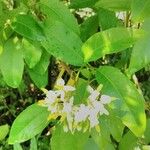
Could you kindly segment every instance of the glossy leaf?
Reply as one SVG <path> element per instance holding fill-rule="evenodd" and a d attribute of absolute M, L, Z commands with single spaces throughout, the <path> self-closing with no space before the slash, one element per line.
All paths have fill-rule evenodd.
<path fill-rule="evenodd" d="M 44 88 L 48 83 L 48 70 L 42 74 L 38 74 L 40 73 L 36 72 L 36 69 L 32 68 L 34 69 L 28 69 L 29 74 L 31 78 L 35 84 L 38 88 Z"/>
<path fill-rule="evenodd" d="M 7 135 L 9 131 L 9 127 L 8 124 L 4 124 L 6 125 L 1 125 L 0 128 L 0 141 L 4 140 Z"/>
<path fill-rule="evenodd" d="M 15 31 L 24 37 L 30 39 L 30 40 L 39 41 L 45 40 L 45 37 L 41 27 L 39 25 L 30 15 L 18 15 L 15 20 L 12 24 L 12 27 L 14 31 Z"/>
<path fill-rule="evenodd" d="M 76 20 L 72 14 L 71 14 L 69 9 L 67 9 L 67 8 L 62 2 L 54 0 L 48 1 L 50 0 L 42 0 L 39 4 L 40 8 L 45 15 L 46 13 L 46 17 L 52 22 L 53 21 L 57 21 L 62 22 L 65 26 L 73 31 L 78 34 L 79 34 L 79 28 Z"/>
<path fill-rule="evenodd" d="M 59 22 L 56 22 L 51 25 L 45 26 L 45 32 L 47 35 L 47 42 L 44 42 L 42 43 L 45 49 L 51 54 L 57 58 L 67 63 L 74 65 L 79 66 L 83 65 L 83 55 L 81 49 L 82 42 L 78 36 L 73 32 L 70 30 L 63 24 Z"/>
<path fill-rule="evenodd" d="M 87 87 L 89 83 L 87 81 L 80 78 L 79 78 L 78 82 L 77 82 L 75 87 L 76 89 L 75 93 L 74 94 L 74 103 L 77 104 L 86 103 L 87 99 L 89 95 L 88 90 L 87 92 Z"/>
<path fill-rule="evenodd" d="M 146 143 L 146 144 L 150 143 L 150 133 L 149 135 L 150 131 L 150 118 L 148 118 L 147 121 L 146 129 L 144 135 L 144 140 Z"/>
<path fill-rule="evenodd" d="M 125 125 L 137 136 L 141 136 L 144 132 L 146 125 L 146 120 L 144 108 L 144 99 L 142 95 L 140 95 L 138 91 L 130 80 L 117 69 L 113 67 L 110 67 L 107 66 L 99 68 L 96 73 L 96 78 L 99 84 L 103 84 L 102 92 L 106 94 L 111 96 L 116 97 L 112 106 L 113 111 L 115 112 L 116 116 L 120 118 L 124 124 Z"/>
<path fill-rule="evenodd" d="M 137 144 L 138 138 L 130 131 L 128 131 L 123 137 L 120 143 L 119 144 L 119 150 L 128 150 L 126 149 L 131 150 L 132 150 L 136 148 L 138 145 Z"/>
<path fill-rule="evenodd" d="M 91 7 L 99 0 L 71 0 L 70 3 L 70 8 L 76 8 L 74 9 L 79 8 L 84 8 Z"/>
<path fill-rule="evenodd" d="M 4 81 L 10 86 L 14 88 L 17 88 L 21 82 L 24 66 L 23 58 L 23 54 L 21 42 L 16 38 L 12 39 L 10 39 L 5 43 L 3 52 L 0 56 L 0 67 L 2 74 L 4 78 Z"/>
<path fill-rule="evenodd" d="M 24 56 L 25 60 L 29 67 L 29 68 L 33 68 L 40 60 L 42 53 L 42 51 L 40 47 L 37 46 L 39 45 L 32 45 L 34 44 L 30 42 L 25 39 L 23 39 L 22 43 L 23 41 Z"/>
<path fill-rule="evenodd" d="M 17 143 L 13 145 L 14 150 L 23 150 L 21 145 Z"/>
<path fill-rule="evenodd" d="M 142 36 L 143 33 L 137 30 L 133 30 L 119 27 L 115 28 L 112 28 L 95 34 L 91 37 L 84 43 L 82 47 L 82 51 L 84 55 L 84 60 L 85 62 L 94 61 L 106 55 L 106 54 L 110 54 L 119 52 L 126 49 L 126 48 L 131 47 L 140 36 Z"/>
<path fill-rule="evenodd" d="M 37 150 L 37 141 L 35 137 L 34 136 L 31 140 L 30 145 L 30 150 Z"/>
<path fill-rule="evenodd" d="M 128 72 L 130 74 L 132 74 L 138 71 L 144 67 L 146 67 L 150 62 L 150 37 L 145 37 L 147 38 L 144 38 L 138 41 L 135 45 L 132 51 L 130 62 Z"/>
<path fill-rule="evenodd" d="M 101 116 L 99 120 L 100 130 L 100 132 L 98 132 L 95 130 L 91 131 L 91 136 L 94 140 L 97 145 L 98 145 L 99 149 L 100 150 L 110 150 L 108 149 L 113 150 L 115 150 L 113 143 L 111 142 L 110 135 L 110 131 L 108 127 L 108 120 L 105 116 Z"/>
<path fill-rule="evenodd" d="M 150 8 L 149 10 L 150 6 L 150 1 L 148 0 L 141 0 L 143 1 L 139 0 L 133 0 L 132 5 L 132 10 L 131 8 L 132 16 L 133 21 L 137 21 L 137 22 L 139 21 L 143 21 L 145 18 L 150 17 Z"/>
<path fill-rule="evenodd" d="M 51 145 L 52 150 L 83 150 L 85 143 L 88 141 L 89 133 L 76 132 L 73 134 L 69 132 L 65 133 L 61 126 L 57 126 L 55 130 L 52 134 Z"/>
<path fill-rule="evenodd" d="M 34 68 L 32 68 L 37 74 L 41 75 L 45 74 L 46 70 L 47 71 L 50 61 L 50 54 L 45 50 L 44 49 L 40 60 L 37 64 L 36 64 Z"/>
<path fill-rule="evenodd" d="M 99 0 L 95 5 L 96 8 L 102 8 L 114 11 L 124 11 L 132 9 L 131 8 L 131 2 L 133 1 L 129 0 Z"/>
<path fill-rule="evenodd" d="M 99 150 L 99 147 L 98 146 L 92 138 L 89 138 L 87 142 L 84 147 L 84 150 Z"/>
<path fill-rule="evenodd" d="M 39 106 L 38 104 L 33 104 L 27 108 L 22 112 L 19 115 L 15 120 L 12 125 L 9 137 L 9 144 L 20 143 L 26 141 L 30 139 L 41 132 L 47 126 L 48 122 L 47 117 L 48 119 L 49 112 L 48 112 L 46 107 Z"/>
<path fill-rule="evenodd" d="M 110 133 L 117 142 L 120 142 L 121 139 L 123 134 L 124 126 L 122 122 L 119 118 L 115 117 L 115 114 L 109 114 L 108 119 L 107 117 L 108 121 L 108 128 L 110 132 Z"/>
<path fill-rule="evenodd" d="M 115 12 L 104 9 L 99 9 L 98 12 L 98 17 L 100 28 L 102 31 L 113 27 L 116 27 L 117 25 L 118 20 L 117 20 Z"/>
<path fill-rule="evenodd" d="M 98 31 L 99 24 L 98 23 L 98 16 L 96 15 L 91 17 L 90 17 L 83 22 L 80 26 L 81 36 L 82 41 L 85 41 L 91 36 Z"/>

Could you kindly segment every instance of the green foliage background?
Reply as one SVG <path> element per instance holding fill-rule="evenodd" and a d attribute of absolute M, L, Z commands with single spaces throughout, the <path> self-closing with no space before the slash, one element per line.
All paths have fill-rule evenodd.
<path fill-rule="evenodd" d="M 34 150 L 106 150 L 133 150 L 137 148 L 144 150 L 150 150 L 150 136 L 150 59 L 150 0 L 144 0 L 71 0 L 69 1 L 61 0 L 0 0 L 0 150 L 8 150 L 12 149 L 17 150 L 27 149 Z M 46 108 L 38 106 L 36 102 L 44 97 L 40 88 L 52 89 L 57 78 L 60 74 L 62 69 L 66 72 L 62 75 L 66 82 L 70 78 L 75 78 L 78 74 L 78 81 L 75 85 L 77 90 L 74 94 L 76 104 L 85 103 L 86 99 L 86 86 L 91 82 L 95 87 L 103 83 L 102 94 L 106 94 L 118 98 L 108 107 L 110 114 L 109 116 L 102 116 L 99 118 L 100 126 L 100 134 L 94 130 L 85 133 L 77 132 L 74 134 L 64 132 L 59 124 L 59 120 L 47 120 L 49 113 Z M 53 129 L 55 125 L 56 130 Z"/>

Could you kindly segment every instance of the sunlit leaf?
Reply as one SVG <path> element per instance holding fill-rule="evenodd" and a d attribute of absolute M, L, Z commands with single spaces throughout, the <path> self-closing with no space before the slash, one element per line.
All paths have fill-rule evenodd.
<path fill-rule="evenodd" d="M 85 143 L 88 141 L 89 133 L 76 132 L 73 134 L 70 132 L 65 133 L 63 129 L 62 130 L 62 126 L 56 126 L 56 128 L 54 132 L 52 133 L 51 146 L 52 150 L 83 150 Z"/>
<path fill-rule="evenodd" d="M 115 11 L 124 11 L 132 9 L 131 8 L 131 2 L 133 1 L 129 0 L 99 0 L 95 5 L 96 8 L 102 8 Z"/>
<path fill-rule="evenodd" d="M 78 35 L 73 32 L 70 30 L 60 22 L 56 22 L 51 25 L 49 25 L 49 22 L 46 26 L 45 24 L 45 31 L 47 39 L 47 42 L 44 42 L 42 43 L 44 47 L 47 51 L 58 59 L 59 59 L 67 63 L 74 65 L 79 66 L 83 65 L 83 55 L 81 50 L 82 42 L 78 36 Z"/>
<path fill-rule="evenodd" d="M 15 39 L 10 39 L 4 44 L 4 48 L 3 52 L 0 56 L 0 68 L 5 81 L 8 85 L 14 88 L 17 88 L 21 82 L 22 77 L 23 73 L 24 65 L 23 58 L 23 54 L 21 42 L 17 39 L 19 38 L 13 38 Z"/>
<path fill-rule="evenodd" d="M 19 14 L 21 15 L 17 15 L 14 22 L 12 23 L 12 27 L 14 31 L 15 31 L 24 37 L 35 41 L 41 41 L 45 39 L 45 37 L 41 27 L 39 25 L 35 19 L 34 21 L 34 18 L 29 15 L 23 15 Z"/>
<path fill-rule="evenodd" d="M 23 41 L 23 48 L 24 56 L 25 60 L 29 67 L 29 68 L 33 68 L 39 61 L 41 57 L 42 53 L 42 49 L 39 47 L 38 46 L 35 42 L 35 46 L 34 44 L 33 46 L 34 43 L 32 43 L 28 41 L 25 39 L 23 39 L 22 43 Z"/>
<path fill-rule="evenodd" d="M 9 127 L 8 124 L 4 124 L 6 125 L 1 125 L 0 128 L 0 141 L 4 140 L 7 135 L 9 131 Z"/>
<path fill-rule="evenodd" d="M 140 36 L 143 36 L 143 32 L 138 30 L 133 30 L 120 27 L 115 27 L 117 28 L 112 28 L 95 34 L 88 39 L 83 45 L 82 47 L 82 51 L 84 55 L 84 60 L 85 62 L 94 61 L 106 55 L 106 54 L 110 54 L 119 52 L 126 49 L 126 48 L 131 47 Z"/>
<path fill-rule="evenodd" d="M 144 133 L 146 126 L 146 118 L 144 108 L 144 99 L 143 97 L 138 91 L 130 80 L 117 69 L 113 67 L 104 66 L 97 70 L 96 74 L 96 78 L 99 84 L 103 84 L 102 93 L 104 93 L 111 96 L 116 97 L 112 106 L 111 106 L 116 115 L 117 116 L 121 119 L 125 126 L 126 125 L 136 136 L 140 136 Z"/>
<path fill-rule="evenodd" d="M 71 14 L 69 9 L 67 9 L 67 8 L 62 2 L 54 0 L 48 1 L 50 0 L 42 0 L 39 4 L 40 8 L 42 11 L 46 16 L 47 17 L 52 21 L 57 21 L 61 22 L 66 25 L 65 26 L 73 31 L 78 34 L 79 34 L 79 28 L 76 20 L 72 14 Z"/>
<path fill-rule="evenodd" d="M 36 135 L 40 133 L 46 127 L 48 123 L 48 119 L 49 112 L 48 112 L 46 107 L 39 106 L 38 104 L 33 104 L 27 108 L 22 112 L 19 115 L 15 120 L 12 125 L 9 137 L 9 144 L 11 144 L 20 143 L 28 140 L 32 138 Z"/>
<path fill-rule="evenodd" d="M 131 8 L 132 16 L 133 21 L 137 21 L 137 22 L 139 21 L 143 21 L 145 18 L 150 17 L 150 8 L 149 10 L 150 6 L 150 1 L 148 0 L 141 0 L 143 1 L 139 0 L 133 0 L 132 5 L 132 10 Z"/>

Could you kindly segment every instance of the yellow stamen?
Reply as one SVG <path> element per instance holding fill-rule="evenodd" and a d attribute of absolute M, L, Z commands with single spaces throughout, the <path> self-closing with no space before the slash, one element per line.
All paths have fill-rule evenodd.
<path fill-rule="evenodd" d="M 41 106 L 45 106 L 45 101 L 44 100 L 40 100 L 36 103 Z"/>
<path fill-rule="evenodd" d="M 98 125 L 96 125 L 95 128 L 97 132 L 100 132 L 100 126 Z"/>

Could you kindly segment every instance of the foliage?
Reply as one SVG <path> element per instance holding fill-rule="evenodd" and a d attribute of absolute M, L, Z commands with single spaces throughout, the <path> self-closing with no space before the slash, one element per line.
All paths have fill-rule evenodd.
<path fill-rule="evenodd" d="M 0 149 L 10 149 L 19 150 L 26 149 L 35 150 L 39 149 L 66 150 L 113 150 L 118 149 L 120 150 L 149 149 L 150 139 L 149 133 L 150 129 L 150 121 L 149 117 L 150 113 L 150 50 L 150 1 L 148 0 L 85 0 L 72 0 L 68 1 L 62 0 L 0 0 L 0 100 Z M 64 79 L 63 91 L 68 86 L 77 88 L 75 91 L 65 92 L 68 99 L 74 96 L 74 105 L 79 106 L 88 105 L 89 96 L 87 90 L 88 85 L 99 91 L 101 96 L 106 95 L 110 96 L 113 100 L 107 107 L 109 115 L 100 115 L 98 119 L 100 128 L 91 128 L 85 122 L 81 126 L 88 129 L 84 132 L 75 126 L 79 131 L 71 132 L 64 132 L 62 124 L 63 120 L 63 115 L 54 114 L 44 105 L 42 100 L 46 100 L 48 91 L 59 89 L 61 91 L 63 87 L 57 87 L 56 81 L 61 78 Z M 62 107 L 62 101 L 57 101 Z M 56 98 L 60 99 L 60 95 Z"/>

